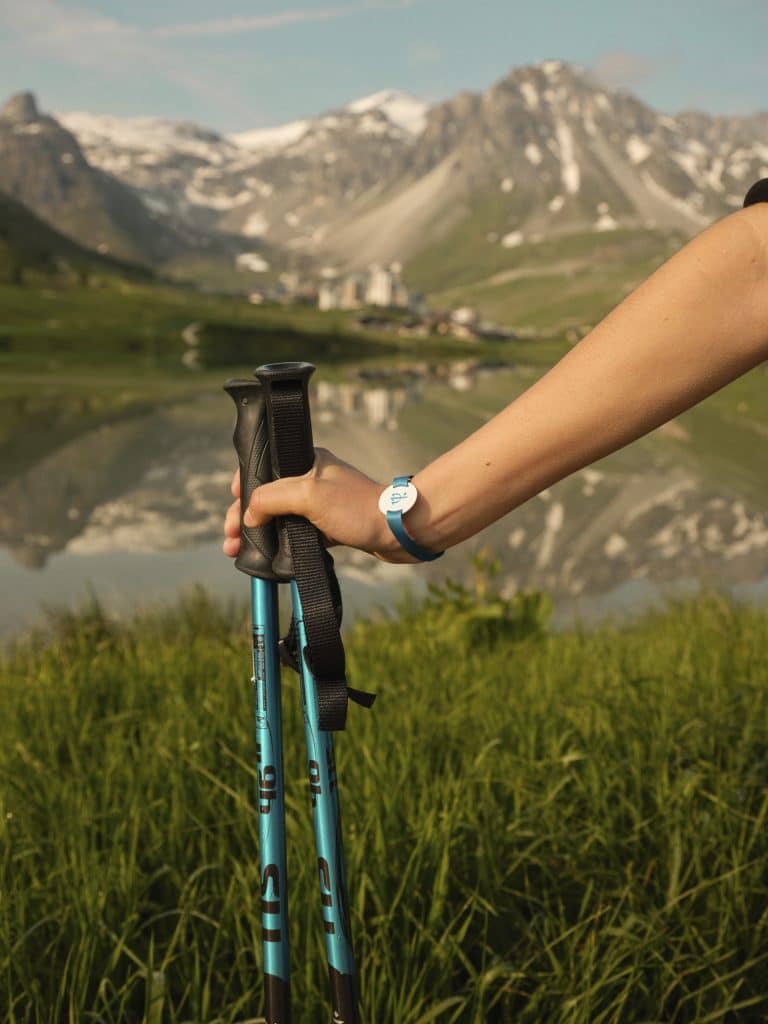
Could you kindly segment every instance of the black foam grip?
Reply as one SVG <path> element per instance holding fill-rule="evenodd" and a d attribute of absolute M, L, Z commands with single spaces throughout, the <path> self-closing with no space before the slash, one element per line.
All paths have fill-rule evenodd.
<path fill-rule="evenodd" d="M 271 566 L 278 546 L 276 530 L 273 521 L 263 527 L 250 528 L 245 526 L 242 517 L 254 490 L 259 486 L 272 480 L 272 473 L 264 392 L 258 380 L 236 379 L 227 382 L 224 387 L 235 403 L 237 410 L 237 418 L 233 435 L 233 442 L 237 453 L 240 471 L 241 499 L 241 547 L 235 563 L 238 569 L 249 575 L 272 580 L 278 579 Z"/>
<path fill-rule="evenodd" d="M 283 394 L 290 391 L 292 402 L 291 414 L 280 425 L 280 449 L 284 454 L 279 467 L 276 459 L 277 445 L 274 435 L 276 416 L 267 414 L 270 436 L 271 465 L 273 477 L 302 475 L 310 470 L 314 461 L 314 451 L 308 389 L 309 379 L 316 367 L 306 362 L 284 362 L 262 365 L 255 370 L 255 374 L 264 389 L 266 403 L 269 407 L 275 398 L 279 401 Z M 290 578 L 293 574 L 286 520 L 280 516 L 278 520 L 278 550 L 273 563 L 274 572 L 282 579 Z"/>

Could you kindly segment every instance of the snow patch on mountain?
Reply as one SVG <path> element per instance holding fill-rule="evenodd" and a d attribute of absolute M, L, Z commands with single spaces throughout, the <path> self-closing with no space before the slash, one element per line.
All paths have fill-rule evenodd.
<path fill-rule="evenodd" d="M 571 194 L 578 193 L 580 186 L 580 170 L 575 158 L 575 154 L 573 138 L 571 131 L 564 121 L 558 119 L 555 124 L 555 129 L 560 151 L 561 165 L 561 178 L 566 191 Z"/>
<path fill-rule="evenodd" d="M 227 139 L 242 150 L 261 154 L 280 149 L 298 142 L 304 135 L 312 123 L 303 119 L 282 125 L 230 134 Z"/>
<path fill-rule="evenodd" d="M 617 221 L 609 213 L 605 212 L 600 214 L 594 225 L 596 232 L 602 232 L 616 230 L 619 226 Z"/>
<path fill-rule="evenodd" d="M 261 254 L 252 252 L 243 252 L 238 255 L 236 259 L 236 264 L 238 268 L 250 271 L 256 273 L 263 273 L 269 271 L 270 267 L 269 263 L 265 260 Z"/>
<path fill-rule="evenodd" d="M 513 231 L 503 236 L 501 240 L 501 245 L 505 248 L 513 248 L 522 244 L 524 240 L 523 232 L 519 231 Z"/>
<path fill-rule="evenodd" d="M 241 229 L 241 233 L 247 237 L 261 237 L 265 235 L 269 228 L 269 223 L 263 213 L 259 211 L 249 214 Z"/>
<path fill-rule="evenodd" d="M 142 198 L 146 206 L 150 211 L 164 216 L 170 214 L 171 210 L 167 202 L 163 199 L 157 196 L 149 195 L 144 195 Z"/>
<path fill-rule="evenodd" d="M 362 114 L 374 111 L 382 112 L 390 122 L 406 134 L 413 137 L 419 136 L 426 126 L 426 117 L 431 105 L 403 91 L 391 89 L 378 92 L 351 102 L 344 109 L 354 114 Z"/>
<path fill-rule="evenodd" d="M 531 82 L 524 81 L 520 83 L 519 88 L 526 106 L 530 110 L 538 110 L 540 105 L 539 97 L 537 89 Z"/>
<path fill-rule="evenodd" d="M 594 137 L 599 133 L 594 118 L 592 109 L 584 110 L 583 117 L 584 128 L 589 135 Z"/>
<path fill-rule="evenodd" d="M 722 181 L 722 176 L 725 165 L 723 158 L 718 156 L 714 158 L 711 165 L 707 170 L 703 176 L 704 181 L 714 190 L 718 192 L 724 192 L 725 188 Z"/>
<path fill-rule="evenodd" d="M 689 152 L 676 152 L 671 154 L 672 158 L 686 173 L 690 177 L 692 181 L 696 181 L 700 172 L 700 166 L 698 158 Z"/>
<path fill-rule="evenodd" d="M 263 198 L 268 198 L 274 193 L 274 187 L 271 183 L 262 181 L 260 179 L 253 177 L 247 177 L 245 180 L 245 185 L 255 191 Z"/>
<path fill-rule="evenodd" d="M 246 190 L 230 195 L 218 190 L 206 192 L 199 189 L 191 183 L 185 188 L 185 196 L 191 203 L 219 211 L 227 211 L 243 205 L 254 199 L 252 193 Z"/>
<path fill-rule="evenodd" d="M 82 147 L 97 155 L 100 151 L 120 149 L 143 155 L 144 162 L 149 165 L 159 157 L 182 153 L 210 163 L 221 164 L 231 153 L 232 147 L 223 137 L 192 124 L 153 117 L 132 117 L 124 118 L 107 115 L 97 115 L 84 112 L 73 112 L 56 116 L 60 123 L 75 135 Z"/>
<path fill-rule="evenodd" d="M 636 165 L 645 161 L 652 152 L 652 148 L 647 142 L 636 135 L 631 135 L 627 141 L 625 148 L 628 156 L 631 162 Z"/>

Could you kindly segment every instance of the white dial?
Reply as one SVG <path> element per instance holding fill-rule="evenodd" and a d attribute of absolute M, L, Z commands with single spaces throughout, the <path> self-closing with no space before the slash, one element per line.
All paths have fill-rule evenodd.
<path fill-rule="evenodd" d="M 379 510 L 384 514 L 391 512 L 400 512 L 404 514 L 414 506 L 418 497 L 418 492 L 415 486 L 410 482 L 404 485 L 397 486 L 391 485 L 382 492 L 379 499 Z"/>

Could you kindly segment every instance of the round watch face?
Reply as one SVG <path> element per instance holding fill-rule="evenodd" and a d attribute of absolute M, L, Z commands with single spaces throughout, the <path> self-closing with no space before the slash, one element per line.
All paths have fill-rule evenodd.
<path fill-rule="evenodd" d="M 395 487 L 391 485 L 384 490 L 379 499 L 379 508 L 382 513 L 397 512 L 405 513 L 413 507 L 418 497 L 418 491 L 412 483 Z"/>

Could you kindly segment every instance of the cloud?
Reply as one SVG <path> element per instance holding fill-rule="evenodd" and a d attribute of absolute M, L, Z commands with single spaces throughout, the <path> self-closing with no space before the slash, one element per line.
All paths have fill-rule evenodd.
<path fill-rule="evenodd" d="M 65 3 L 60 0 L 0 0 L 0 48 L 13 47 L 25 53 L 30 60 L 56 61 L 84 71 L 115 75 L 144 75 L 165 83 L 209 105 L 214 104 L 252 117 L 252 111 L 244 105 L 242 90 L 234 85 L 230 68 L 222 61 L 185 52 L 184 41 L 284 28 L 309 22 L 331 21 L 374 11 L 401 11 L 414 5 L 419 0 L 366 0 L 312 9 L 297 8 L 266 14 L 172 24 L 153 29 L 144 28 L 77 3 Z"/>
<path fill-rule="evenodd" d="M 22 4 L 11 0 L 0 0 L 0 39 L 3 45 L 20 49 L 31 60 L 57 61 L 85 72 L 151 76 L 199 99 L 220 104 L 236 105 L 242 100 L 223 75 L 214 73 L 207 63 L 203 64 L 160 40 L 154 39 L 144 30 L 83 6 L 63 5 L 56 0 L 26 0 Z"/>
<path fill-rule="evenodd" d="M 171 38 L 201 36 L 206 37 L 263 31 L 312 22 L 335 20 L 377 10 L 386 11 L 394 11 L 413 7 L 417 0 L 371 0 L 367 2 L 315 9 L 298 9 L 263 15 L 243 16 L 199 22 L 185 22 L 158 27 L 151 32 L 152 36 L 158 38 Z"/>
<path fill-rule="evenodd" d="M 617 50 L 604 53 L 593 62 L 592 69 L 599 78 L 609 85 L 618 86 L 635 86 L 652 78 L 662 70 L 677 62 L 679 58 L 669 54 L 651 58 L 626 51 Z"/>
<path fill-rule="evenodd" d="M 409 46 L 408 53 L 411 62 L 415 64 L 434 64 L 439 62 L 443 58 L 443 53 L 442 49 L 435 45 L 428 43 L 422 44 L 413 44 Z"/>
<path fill-rule="evenodd" d="M 56 61 L 82 70 L 113 75 L 149 75 L 205 102 L 247 114 L 240 88 L 235 87 L 230 68 L 222 61 L 210 56 L 203 60 L 184 49 L 184 40 L 275 30 L 310 22 L 330 21 L 374 11 L 395 12 L 414 6 L 420 0 L 366 0 L 312 9 L 298 8 L 266 14 L 171 24 L 152 29 L 144 28 L 83 5 L 59 0 L 0 0 L 0 49 L 14 46 L 33 60 Z"/>
<path fill-rule="evenodd" d="M 64 6 L 57 0 L 28 0 L 24 3 L 16 3 L 12 0 L 0 0 L 0 23 L 16 41 L 33 48 L 46 48 L 52 50 L 80 42 L 86 44 L 99 40 L 119 39 L 126 42 L 139 42 L 143 34 L 139 28 L 83 6 L 71 5 Z"/>

